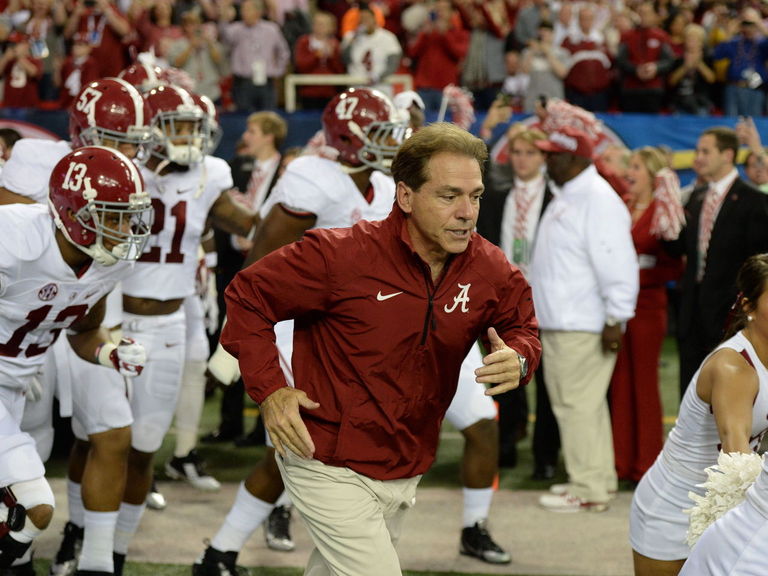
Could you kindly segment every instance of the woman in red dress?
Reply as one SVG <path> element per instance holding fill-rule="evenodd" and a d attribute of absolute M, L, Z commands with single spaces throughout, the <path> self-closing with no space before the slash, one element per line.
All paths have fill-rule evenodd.
<path fill-rule="evenodd" d="M 684 223 L 679 181 L 675 173 L 670 169 L 665 155 L 656 148 L 644 147 L 633 152 L 627 172 L 628 192 L 625 198 L 632 217 L 632 235 L 640 265 L 640 288 L 635 317 L 628 322 L 610 387 L 610 402 L 613 431 L 616 470 L 619 478 L 637 482 L 652 464 L 662 448 L 663 440 L 662 410 L 659 387 L 659 360 L 663 341 L 667 331 L 667 283 L 679 278 L 683 270 L 682 260 L 667 253 L 664 243 L 676 239 Z"/>

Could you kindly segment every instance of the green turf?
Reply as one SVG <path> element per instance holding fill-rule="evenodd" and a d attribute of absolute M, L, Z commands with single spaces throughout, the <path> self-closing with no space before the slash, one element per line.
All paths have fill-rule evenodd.
<path fill-rule="evenodd" d="M 132 576 L 190 576 L 189 566 L 147 563 L 137 563 L 127 562 L 125 568 L 125 574 Z M 287 568 L 259 567 L 250 569 L 251 576 L 299 576 L 303 575 L 303 569 Z M 481 573 L 436 572 L 404 571 L 404 576 L 492 576 Z M 41 559 L 34 562 L 35 569 L 37 574 L 47 574 L 50 561 Z"/>

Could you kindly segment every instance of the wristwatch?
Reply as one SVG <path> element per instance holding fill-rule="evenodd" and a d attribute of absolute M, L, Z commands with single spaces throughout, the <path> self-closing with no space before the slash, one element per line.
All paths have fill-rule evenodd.
<path fill-rule="evenodd" d="M 621 323 L 620 322 L 620 321 L 614 317 L 610 316 L 607 316 L 605 320 L 605 325 L 609 327 L 614 327 Z"/>
<path fill-rule="evenodd" d="M 520 379 L 526 378 L 528 371 L 528 363 L 527 358 L 517 352 L 518 359 L 520 364 Z"/>

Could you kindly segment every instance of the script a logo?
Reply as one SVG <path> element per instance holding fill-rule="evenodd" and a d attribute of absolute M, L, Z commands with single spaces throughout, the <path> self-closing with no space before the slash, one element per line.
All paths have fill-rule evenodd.
<path fill-rule="evenodd" d="M 469 311 L 468 304 L 470 300 L 468 293 L 471 286 L 471 282 L 470 284 L 458 284 L 460 291 L 458 295 L 454 297 L 452 306 L 449 308 L 447 304 L 443 308 L 446 313 L 451 313 L 461 304 L 461 313 L 466 313 Z"/>

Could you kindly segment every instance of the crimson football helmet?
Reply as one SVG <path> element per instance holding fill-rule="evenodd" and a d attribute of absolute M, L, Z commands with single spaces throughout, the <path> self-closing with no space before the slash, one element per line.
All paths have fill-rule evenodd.
<path fill-rule="evenodd" d="M 49 179 L 49 205 L 56 225 L 70 242 L 97 262 L 106 266 L 113 265 L 119 260 L 138 260 L 149 237 L 153 211 L 149 194 L 145 191 L 142 176 L 134 163 L 119 151 L 101 146 L 86 146 L 73 151 L 60 160 L 54 168 Z"/>
<path fill-rule="evenodd" d="M 122 79 L 116 78 L 105 78 L 91 82 L 83 87 L 72 105 L 70 112 L 69 133 L 73 147 L 104 145 L 107 139 L 115 142 L 114 148 L 118 143 L 128 143 L 141 147 L 149 143 L 151 138 L 149 109 L 138 90 Z"/>
<path fill-rule="evenodd" d="M 190 165 L 201 161 L 207 149 L 208 114 L 197 103 L 189 92 L 177 86 L 167 85 L 150 90 L 144 97 L 150 109 L 153 141 L 151 154 L 160 158 L 181 165 Z"/>
<path fill-rule="evenodd" d="M 223 134 L 218 118 L 218 112 L 214 103 L 208 96 L 202 95 L 193 92 L 189 92 L 193 97 L 200 108 L 204 111 L 207 116 L 207 146 L 205 152 L 207 154 L 212 154 L 218 146 L 222 138 Z"/>
<path fill-rule="evenodd" d="M 162 68 L 155 64 L 149 64 L 145 62 L 139 61 L 123 69 L 117 76 L 134 86 L 143 94 L 166 83 L 167 83 L 166 74 Z"/>
<path fill-rule="evenodd" d="M 409 134 L 407 123 L 384 94 L 374 89 L 362 87 L 348 89 L 334 97 L 325 107 L 322 117 L 323 128 L 326 144 L 339 152 L 338 160 L 350 172 L 357 172 L 369 167 L 389 173 L 393 159 L 401 143 Z"/>

